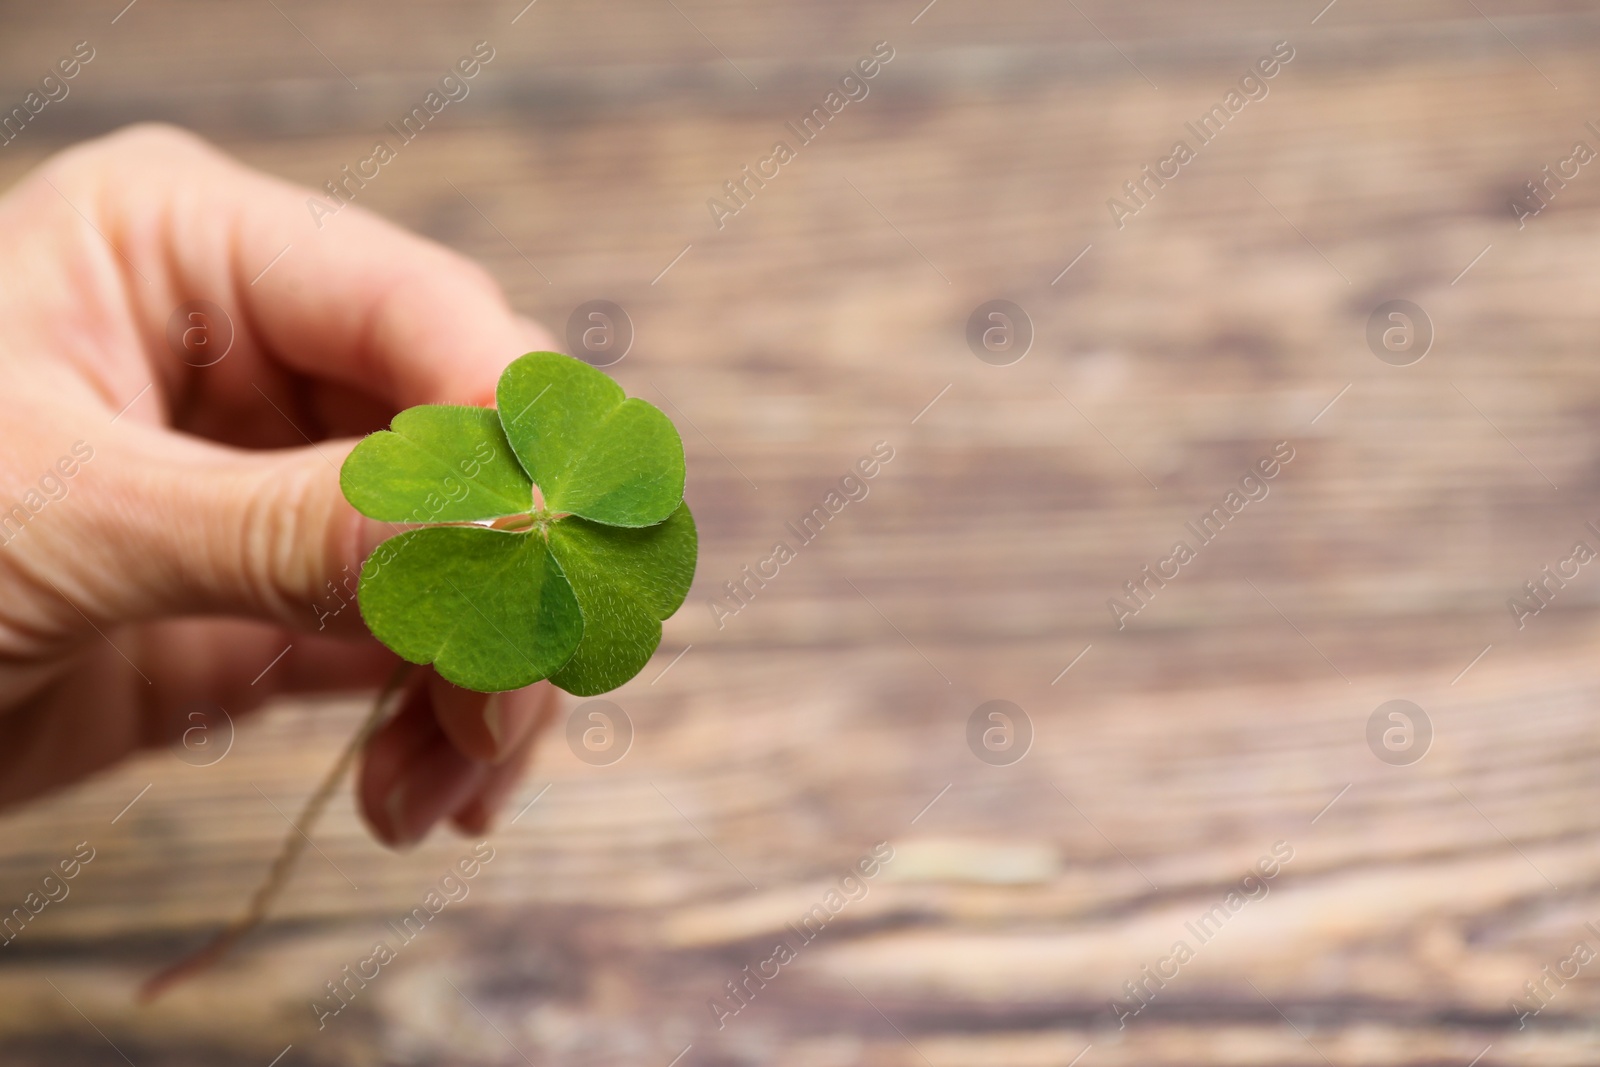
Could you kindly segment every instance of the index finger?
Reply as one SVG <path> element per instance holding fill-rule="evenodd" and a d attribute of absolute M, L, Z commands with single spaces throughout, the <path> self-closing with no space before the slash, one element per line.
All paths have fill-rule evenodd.
<path fill-rule="evenodd" d="M 113 154 L 94 201 L 105 232 L 148 283 L 130 285 L 154 358 L 180 362 L 163 341 L 169 315 L 184 301 L 223 293 L 240 312 L 239 341 L 292 372 L 359 390 L 399 409 L 420 403 L 492 404 L 495 383 L 507 362 L 549 339 L 512 311 L 491 275 L 469 260 L 348 203 L 365 182 L 351 171 L 337 198 L 250 170 L 186 132 L 144 125 L 78 150 Z"/>

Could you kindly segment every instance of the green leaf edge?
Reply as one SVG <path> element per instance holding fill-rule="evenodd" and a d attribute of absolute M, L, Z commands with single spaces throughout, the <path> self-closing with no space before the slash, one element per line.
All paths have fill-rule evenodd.
<path fill-rule="evenodd" d="M 531 505 L 531 479 L 505 435 L 503 426 L 495 409 L 463 405 L 415 405 L 396 414 L 387 429 L 379 430 L 361 439 L 345 458 L 340 468 L 340 489 L 346 500 L 362 514 L 377 521 L 413 525 L 486 521 L 527 511 Z M 415 514 L 427 505 L 422 501 L 407 512 L 389 510 L 380 499 L 386 488 L 364 483 L 370 468 L 380 470 L 378 455 L 386 447 L 402 442 L 440 466 L 440 485 L 434 492 L 447 494 L 446 480 L 453 477 L 470 482 L 478 478 L 460 469 L 461 462 L 473 460 L 482 465 L 499 460 L 500 452 L 490 461 L 476 455 L 447 458 L 425 450 L 403 431 L 394 428 L 409 418 L 422 418 L 435 413 L 470 413 L 470 417 L 494 431 L 494 439 L 485 443 L 502 450 L 509 464 L 499 464 L 520 477 L 528 486 L 523 498 L 501 497 L 493 490 L 485 488 L 482 493 L 503 500 L 505 507 L 472 512 L 460 511 L 448 519 L 419 520 Z M 447 500 L 442 510 L 451 510 Z M 495 418 L 484 418 L 493 411 Z"/>
<path fill-rule="evenodd" d="M 569 355 L 547 351 L 528 352 L 510 363 L 502 373 L 496 389 L 496 402 L 504 433 L 514 455 L 531 481 L 539 484 L 530 467 L 530 459 L 522 454 L 511 429 L 543 395 L 543 390 L 506 422 L 506 393 L 513 378 L 520 372 L 538 374 L 542 364 L 561 368 L 616 401 L 603 418 L 608 422 L 633 412 L 639 412 L 658 430 L 665 427 L 674 455 L 667 471 L 675 483 L 670 498 L 664 499 L 656 516 L 636 522 L 622 521 L 615 517 L 605 518 L 571 507 L 570 513 L 607 526 L 640 529 L 656 525 L 671 517 L 683 500 L 686 466 L 681 437 L 671 419 L 661 410 L 640 397 L 629 397 L 614 379 L 588 364 Z M 557 498 L 562 488 L 540 485 L 550 507 L 558 508 Z"/>
<path fill-rule="evenodd" d="M 681 503 L 667 519 L 650 527 L 632 528 L 609 527 L 639 533 L 661 527 L 681 515 L 687 526 L 687 539 L 690 547 L 687 573 L 683 578 L 682 588 L 675 593 L 671 602 L 660 609 L 646 609 L 654 624 L 654 634 L 649 650 L 631 674 L 618 683 L 598 688 L 587 686 L 571 675 L 581 656 L 588 654 L 584 640 L 588 635 L 588 617 L 584 615 L 584 630 L 573 653 L 564 664 L 550 675 L 550 680 L 561 689 L 578 696 L 593 696 L 614 690 L 638 675 L 659 647 L 664 632 L 662 624 L 679 610 L 687 599 L 698 565 L 699 538 L 697 525 L 686 502 Z M 567 568 L 562 562 L 562 554 L 553 544 L 549 550 L 558 570 L 567 578 Z M 568 576 L 581 616 L 584 611 L 584 601 Z M 597 527 L 607 524 L 591 523 Z"/>

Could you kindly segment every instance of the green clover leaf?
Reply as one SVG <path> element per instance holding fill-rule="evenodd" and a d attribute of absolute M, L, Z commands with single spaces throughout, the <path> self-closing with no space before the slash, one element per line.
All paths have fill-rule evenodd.
<path fill-rule="evenodd" d="M 397 523 L 469 522 L 525 514 L 534 507 L 530 480 L 514 457 L 495 410 L 483 408 L 427 405 L 400 411 L 388 430 L 369 435 L 348 457 L 341 470 L 341 488 L 351 504 L 370 518 Z"/>
<path fill-rule="evenodd" d="M 556 685 L 576 695 L 595 695 L 616 687 L 613 677 L 631 678 L 643 668 L 661 641 L 663 619 L 670 617 L 685 600 L 693 577 L 698 535 L 687 505 L 681 503 L 671 516 L 656 526 L 640 529 L 618 528 L 575 518 L 552 527 L 548 548 L 577 593 L 585 624 L 582 638 L 572 656 L 552 678 Z"/>
<path fill-rule="evenodd" d="M 685 471 L 681 441 L 673 425 L 659 409 L 637 398 L 625 399 L 623 391 L 612 379 L 576 359 L 554 353 L 533 353 L 512 363 L 501 376 L 496 393 L 505 433 L 529 477 L 542 489 L 546 508 L 614 526 L 645 527 L 662 522 L 683 502 Z"/>
<path fill-rule="evenodd" d="M 433 667 L 455 685 L 489 693 L 519 688 L 545 678 L 576 695 L 594 695 L 618 687 L 640 672 L 661 641 L 662 623 L 685 601 L 695 568 L 698 535 L 683 496 L 684 464 L 681 440 L 667 416 L 643 400 L 631 399 L 605 374 L 563 354 L 536 351 L 508 366 L 497 387 L 498 409 L 426 405 L 402 411 L 387 429 L 358 442 L 341 469 L 341 488 L 352 505 L 372 519 L 418 526 L 380 544 L 362 567 L 358 595 L 361 613 L 372 633 L 405 660 Z"/>

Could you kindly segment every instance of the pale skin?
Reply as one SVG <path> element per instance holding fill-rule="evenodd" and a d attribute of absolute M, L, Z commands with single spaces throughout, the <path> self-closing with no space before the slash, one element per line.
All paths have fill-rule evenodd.
<path fill-rule="evenodd" d="M 189 134 L 141 125 L 51 157 L 0 197 L 0 508 L 24 503 L 46 475 L 65 489 L 0 538 L 0 804 L 12 805 L 80 779 L 145 748 L 170 745 L 191 725 L 184 711 L 206 700 L 238 719 L 276 696 L 377 688 L 395 670 L 396 658 L 367 634 L 355 606 L 331 612 L 371 547 L 394 530 L 359 517 L 339 493 L 337 467 L 360 434 L 383 428 L 398 410 L 420 403 L 492 404 L 498 374 L 516 355 L 553 346 L 545 331 L 511 311 L 494 280 L 472 262 L 350 205 L 318 230 L 305 205 L 310 191 L 247 169 Z M 441 821 L 480 835 L 508 800 L 556 706 L 556 692 L 545 683 L 493 698 L 463 690 L 419 669 L 392 720 L 365 746 L 356 787 L 360 810 L 377 838 L 393 847 L 413 846 Z M 226 357 L 211 366 L 168 345 L 167 327 L 175 308 L 199 298 L 226 309 L 236 334 Z M 58 464 L 79 441 L 93 452 L 67 479 Z"/>

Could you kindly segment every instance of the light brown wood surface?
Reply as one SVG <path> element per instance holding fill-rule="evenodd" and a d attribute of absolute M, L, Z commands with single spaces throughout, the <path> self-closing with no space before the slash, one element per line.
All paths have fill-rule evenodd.
<path fill-rule="evenodd" d="M 0 100 L 13 100 L 78 38 L 100 50 L 69 96 L 0 153 L 6 183 L 61 146 L 142 118 L 188 124 L 255 166 L 316 186 L 355 158 L 477 39 L 498 50 L 476 86 L 362 193 L 361 203 L 487 263 L 521 309 L 561 331 L 577 303 L 607 297 L 629 310 L 638 341 L 612 373 L 679 423 L 703 545 L 697 585 L 644 674 L 612 696 L 635 724 L 633 748 L 615 765 L 588 766 L 554 733 L 479 878 L 322 1031 L 311 1004 L 472 846 L 440 834 L 408 856 L 381 851 L 342 797 L 272 923 L 215 975 L 147 1010 L 131 1002 L 137 982 L 230 917 L 264 870 L 294 811 L 362 713 L 355 700 L 284 707 L 241 725 L 225 759 L 201 769 L 160 751 L 0 821 L 0 910 L 12 907 L 83 840 L 96 859 L 0 956 L 0 1060 L 27 1065 L 599 1064 L 947 1066 L 1594 1064 L 1600 991 L 1588 966 L 1520 1030 L 1508 1002 L 1600 925 L 1600 583 L 1588 567 L 1519 631 L 1505 602 L 1600 523 L 1599 173 L 1587 167 L 1520 231 L 1507 201 L 1600 121 L 1600 15 L 1590 3 L 1262 3 L 894 4 L 580 3 L 226 4 L 143 0 L 129 10 L 6 5 Z M 720 232 L 704 204 L 881 39 L 896 59 Z M 1278 40 L 1296 58 L 1122 230 L 1105 205 Z M 1294 461 L 1122 631 L 1105 604 L 1282 440 Z M 871 486 L 721 629 L 708 604 L 880 440 L 896 453 Z M 895 858 L 721 1030 L 708 1006 L 879 841 Z M 1294 856 L 1123 1029 L 1110 1004 L 1279 842 Z M 1437 330 L 1430 354 L 1409 368 L 1380 363 L 1363 336 L 1372 309 L 1396 297 L 1418 302 Z M 1017 365 L 981 364 L 963 337 L 973 307 L 1002 296 L 1026 309 L 1038 337 Z M 1019 763 L 990 767 L 966 747 L 967 716 L 991 698 L 1023 707 L 1037 736 Z M 1425 708 L 1436 736 L 1420 763 L 1387 766 L 1364 739 L 1374 709 L 1399 697 Z"/>

